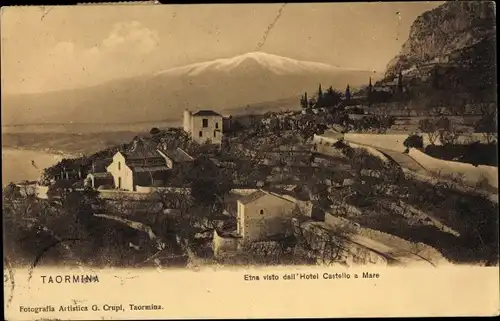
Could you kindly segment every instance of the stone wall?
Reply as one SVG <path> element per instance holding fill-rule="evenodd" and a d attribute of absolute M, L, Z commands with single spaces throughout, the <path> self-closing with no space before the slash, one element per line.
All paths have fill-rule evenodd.
<path fill-rule="evenodd" d="M 48 199 L 49 197 L 48 198 L 49 187 L 47 186 L 36 185 L 36 190 L 35 192 L 37 197 L 41 199 Z"/>
<path fill-rule="evenodd" d="M 381 265 L 387 265 L 387 260 L 381 255 L 361 245 L 355 243 L 345 238 L 332 233 L 330 227 L 321 222 L 305 222 L 299 227 L 300 231 L 296 232 L 298 239 L 306 243 L 320 265 L 341 264 L 350 266 L 357 265 L 370 265 L 374 264 Z"/>
<path fill-rule="evenodd" d="M 141 200 L 145 199 L 149 196 L 148 195 L 144 193 L 140 193 L 132 191 L 123 191 L 112 189 L 109 190 L 98 190 L 99 194 L 99 197 L 103 199 L 111 199 L 118 200 L 122 199 Z"/>
<path fill-rule="evenodd" d="M 174 187 L 160 187 L 146 186 L 142 186 L 136 185 L 136 192 L 139 193 L 150 193 L 162 191 L 169 192 L 180 193 L 184 193 L 189 194 L 190 192 L 190 188 Z"/>
<path fill-rule="evenodd" d="M 477 186 L 477 184 L 484 181 L 494 188 L 498 188 L 498 167 L 481 165 L 477 166 L 470 164 L 450 161 L 434 158 L 422 152 L 417 149 L 411 148 L 408 155 L 411 157 L 426 169 L 431 172 L 441 175 L 448 176 L 462 176 L 466 184 L 473 187 Z"/>
<path fill-rule="evenodd" d="M 239 250 L 239 246 L 241 239 L 233 236 L 221 236 L 215 229 L 213 236 L 212 246 L 214 254 L 216 257 L 226 253 L 234 253 Z"/>
<path fill-rule="evenodd" d="M 436 249 L 423 243 L 414 243 L 393 235 L 376 230 L 364 227 L 361 227 L 356 223 L 344 218 L 339 217 L 327 212 L 325 215 L 325 223 L 331 226 L 335 227 L 348 228 L 353 235 L 359 235 L 366 238 L 371 239 L 379 243 L 385 244 L 391 247 L 411 253 L 417 256 L 419 256 L 435 265 L 440 264 L 447 264 L 448 260 Z"/>
<path fill-rule="evenodd" d="M 379 148 L 386 149 L 399 152 L 404 152 L 406 148 L 403 144 L 404 140 L 409 136 L 406 134 L 368 134 L 350 133 L 346 133 L 344 136 L 346 141 L 353 143 L 368 145 Z M 424 146 L 426 143 L 424 140 Z"/>
<path fill-rule="evenodd" d="M 376 134 L 342 134 L 338 133 L 338 135 L 334 135 L 334 137 L 329 136 L 315 135 L 313 141 L 316 146 L 316 152 L 326 155 L 336 157 L 345 157 L 340 150 L 332 146 L 334 144 L 343 139 L 345 144 L 349 145 L 351 148 L 362 149 L 368 153 L 380 159 L 384 162 L 389 162 L 389 159 L 385 155 L 372 146 L 379 147 L 383 145 L 378 140 L 377 136 L 381 136 Z M 398 135 L 404 137 L 403 141 L 408 135 Z M 374 138 L 370 137 L 374 135 Z M 393 144 L 392 140 L 390 144 Z M 381 135 L 384 136 L 388 135 Z"/>
<path fill-rule="evenodd" d="M 406 149 L 403 143 L 410 133 L 400 134 L 373 134 L 351 133 L 346 133 L 344 136 L 345 141 L 352 143 L 356 143 L 364 145 L 368 145 L 374 147 L 403 153 Z M 468 133 L 460 136 L 456 141 L 460 144 L 468 144 L 474 142 L 479 142 L 483 143 L 487 142 L 483 133 Z M 426 133 L 419 133 L 423 139 L 423 145 L 425 147 L 431 144 Z M 435 143 L 437 145 L 442 145 L 438 137 Z"/>

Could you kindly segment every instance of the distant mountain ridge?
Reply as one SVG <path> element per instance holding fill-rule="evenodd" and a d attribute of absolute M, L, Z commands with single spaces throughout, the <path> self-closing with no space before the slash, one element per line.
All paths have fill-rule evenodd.
<path fill-rule="evenodd" d="M 22 124 L 75 122 L 122 123 L 142 121 L 173 120 L 182 118 L 182 109 L 212 109 L 217 111 L 245 109 L 249 105 L 298 97 L 305 91 L 315 90 L 319 83 L 343 90 L 347 84 L 358 86 L 366 83 L 369 77 L 377 79 L 382 75 L 371 71 L 347 69 L 316 62 L 302 61 L 261 52 L 252 52 L 239 56 L 192 64 L 157 72 L 150 75 L 112 81 L 101 85 L 71 90 L 38 94 L 2 96 L 2 124 L 7 125 Z"/>
<path fill-rule="evenodd" d="M 350 70 L 347 68 L 342 68 L 323 63 L 307 61 L 301 61 L 281 56 L 260 52 L 251 52 L 240 55 L 230 58 L 224 58 L 200 63 L 196 63 L 180 67 L 173 68 L 156 73 L 159 75 L 165 74 L 176 75 L 181 74 L 189 76 L 195 76 L 200 74 L 209 70 L 214 70 L 228 72 L 232 71 L 243 66 L 255 66 L 260 65 L 261 68 L 266 68 L 270 71 L 276 74 L 295 74 L 314 71 L 317 72 L 335 72 L 341 70 Z"/>

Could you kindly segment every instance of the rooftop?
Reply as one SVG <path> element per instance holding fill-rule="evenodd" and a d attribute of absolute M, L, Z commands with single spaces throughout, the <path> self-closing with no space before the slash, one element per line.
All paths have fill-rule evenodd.
<path fill-rule="evenodd" d="M 244 204 L 248 204 L 266 195 L 267 195 L 267 193 L 261 190 L 257 190 L 259 191 L 254 192 L 239 199 L 237 200 L 241 203 Z"/>
<path fill-rule="evenodd" d="M 269 195 L 271 195 L 277 198 L 288 201 L 289 202 L 293 202 L 297 199 L 294 196 L 276 192 L 270 191 L 259 190 L 257 191 L 238 199 L 239 202 L 245 205 L 257 200 L 264 196 Z"/>
<path fill-rule="evenodd" d="M 107 178 L 112 177 L 112 174 L 108 172 L 94 172 L 96 173 L 92 173 L 88 174 L 91 175 L 95 178 Z"/>
<path fill-rule="evenodd" d="M 167 156 L 173 160 L 175 162 L 189 162 L 195 160 L 189 154 L 180 148 L 178 148 L 174 150 L 169 150 L 164 152 L 166 156 Z"/>
<path fill-rule="evenodd" d="M 108 165 L 109 165 L 112 163 L 112 159 L 105 158 L 107 159 L 97 159 L 92 162 L 91 173 L 98 173 L 105 172 Z"/>
<path fill-rule="evenodd" d="M 223 117 L 220 114 L 214 111 L 210 110 L 200 110 L 197 112 L 192 114 L 192 116 L 218 116 Z"/>
<path fill-rule="evenodd" d="M 93 160 L 93 162 L 92 163 L 96 165 L 105 164 L 109 164 L 113 162 L 112 158 L 105 158 L 101 159 L 97 159 Z"/>
<path fill-rule="evenodd" d="M 139 159 L 158 158 L 162 158 L 161 154 L 158 152 L 156 144 L 153 144 L 142 141 L 135 142 L 131 149 L 122 153 L 126 159 Z"/>
<path fill-rule="evenodd" d="M 149 167 L 143 166 L 134 166 L 131 168 L 133 172 L 137 173 L 146 172 L 152 172 L 167 171 L 171 170 L 166 166 L 147 166 Z"/>

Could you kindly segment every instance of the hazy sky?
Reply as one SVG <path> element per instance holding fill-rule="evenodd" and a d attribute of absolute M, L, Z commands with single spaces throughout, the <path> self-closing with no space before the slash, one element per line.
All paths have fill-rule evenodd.
<path fill-rule="evenodd" d="M 136 76 L 191 63 L 233 56 L 256 50 L 270 25 L 276 20 L 268 35 L 261 51 L 302 60 L 316 61 L 344 67 L 383 71 L 388 61 L 396 55 L 407 38 L 410 26 L 418 15 L 444 2 L 426 2 L 394 3 L 356 3 L 288 4 L 280 11 L 282 4 L 237 4 L 187 5 L 109 5 L 43 7 L 3 7 L 1 19 L 2 57 L 2 89 L 4 93 L 36 92 L 94 85 L 117 78 Z"/>

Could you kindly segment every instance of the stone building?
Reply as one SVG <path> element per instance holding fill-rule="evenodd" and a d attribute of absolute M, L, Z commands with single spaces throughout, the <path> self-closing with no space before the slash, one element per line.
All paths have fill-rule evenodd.
<path fill-rule="evenodd" d="M 237 234 L 241 236 L 242 240 L 246 243 L 264 240 L 270 237 L 284 233 L 294 214 L 297 204 L 292 200 L 270 192 L 260 190 L 243 197 L 237 201 Z"/>
<path fill-rule="evenodd" d="M 106 169 L 113 177 L 115 188 L 123 190 L 132 191 L 136 191 L 136 185 L 145 186 L 150 186 L 160 181 L 166 182 L 170 169 L 167 165 L 167 160 L 159 151 L 154 148 L 150 149 L 143 147 L 139 147 L 132 151 L 126 152 L 118 152 L 114 155 L 112 163 Z"/>
<path fill-rule="evenodd" d="M 185 132 L 189 134 L 194 141 L 200 144 L 209 143 L 219 145 L 222 143 L 223 131 L 223 116 L 211 110 L 203 110 L 193 113 L 185 109 L 183 116 L 183 128 Z"/>

